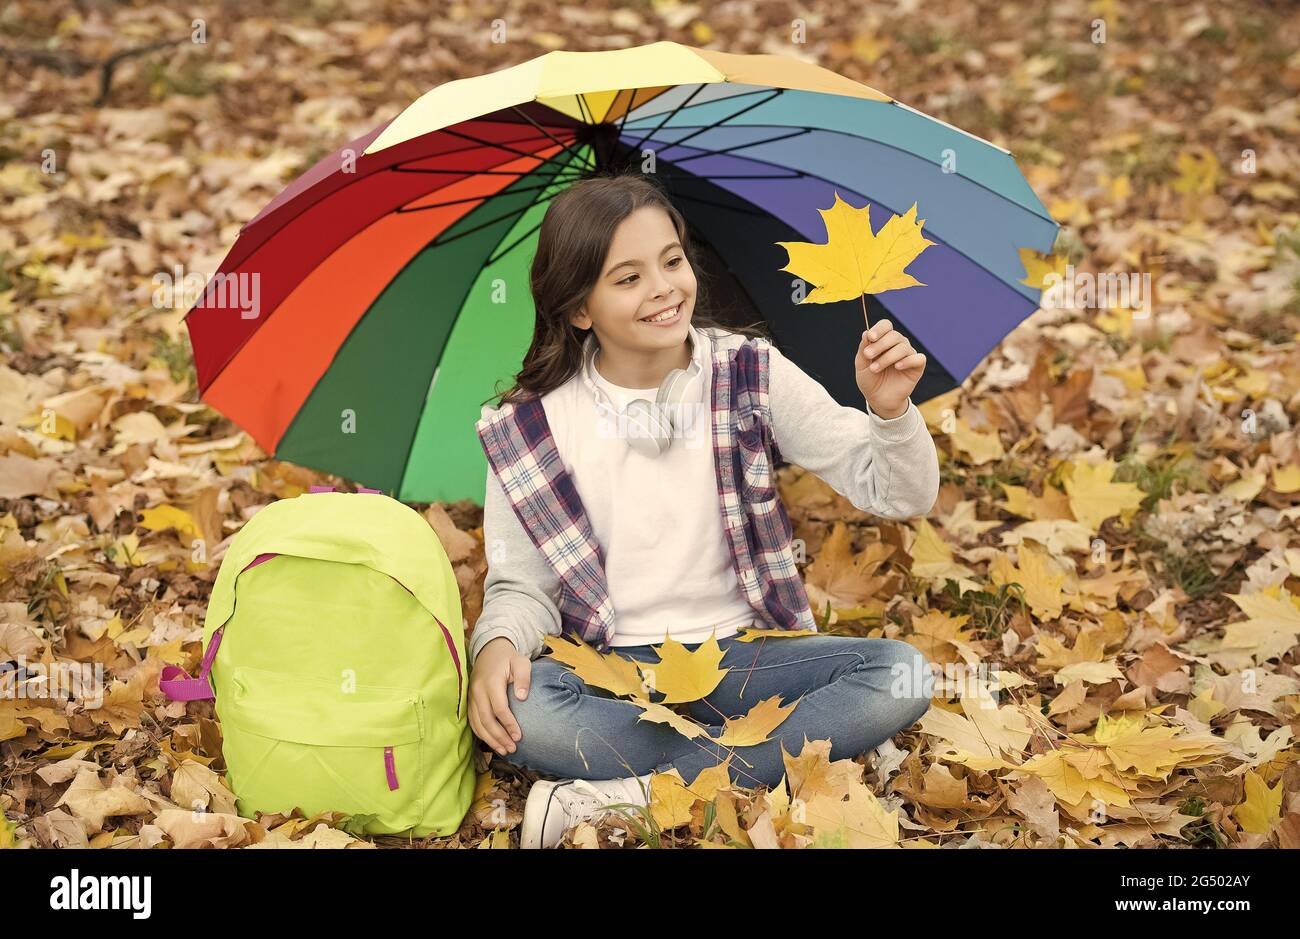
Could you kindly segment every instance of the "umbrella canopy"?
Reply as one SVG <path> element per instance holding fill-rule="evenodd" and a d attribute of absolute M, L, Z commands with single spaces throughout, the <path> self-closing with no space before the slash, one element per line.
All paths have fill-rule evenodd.
<path fill-rule="evenodd" d="M 950 390 L 1039 303 L 1040 290 L 1025 285 L 1019 249 L 1050 251 L 1058 228 L 1007 151 L 823 68 L 782 56 L 730 54 L 665 41 L 612 52 L 552 52 L 502 71 L 439 85 L 390 121 L 326 157 L 292 183 L 246 225 L 198 304 L 186 315 L 202 397 L 278 458 L 339 474 L 407 501 L 482 499 L 487 464 L 473 428 L 482 404 L 515 375 L 531 339 L 534 320 L 528 273 L 548 200 L 587 175 L 641 163 L 644 150 L 655 151 L 655 177 L 669 192 L 705 253 L 708 279 L 722 307 L 767 321 L 778 346 L 846 405 L 863 406 L 843 350 L 855 347 L 862 328 L 861 303 L 797 305 L 781 241 L 824 241 L 822 215 L 838 195 L 855 207 L 869 205 L 873 230 L 916 203 L 933 243 L 907 270 L 928 286 L 874 295 L 872 319 L 886 314 L 930 362 L 915 401 Z M 240 279 L 259 286 L 251 309 Z"/>

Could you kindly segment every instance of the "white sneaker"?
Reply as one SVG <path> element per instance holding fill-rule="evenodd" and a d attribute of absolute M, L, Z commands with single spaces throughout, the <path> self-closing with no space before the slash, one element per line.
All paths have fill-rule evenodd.
<path fill-rule="evenodd" d="M 631 812 L 629 805 L 646 806 L 652 773 L 637 777 L 622 777 L 603 780 L 575 779 L 557 782 L 541 780 L 533 784 L 526 802 L 520 833 L 520 848 L 552 848 L 559 844 L 565 831 L 581 821 L 609 814 L 611 805 L 617 805 Z"/>

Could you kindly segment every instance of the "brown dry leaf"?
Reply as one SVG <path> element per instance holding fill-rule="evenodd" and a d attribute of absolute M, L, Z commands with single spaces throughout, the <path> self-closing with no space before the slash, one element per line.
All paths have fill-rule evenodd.
<path fill-rule="evenodd" d="M 972 640 L 972 629 L 965 628 L 970 619 L 969 615 L 952 616 L 940 610 L 930 610 L 923 615 L 914 617 L 911 624 L 912 632 L 902 638 L 923 652 L 930 662 L 940 665 L 955 663 L 960 660 L 976 663 L 980 657 L 970 644 Z"/>
<path fill-rule="evenodd" d="M 138 674 L 126 682 L 117 682 L 112 685 L 104 696 L 101 708 L 87 709 L 85 713 L 97 722 L 107 724 L 115 734 L 122 734 L 129 728 L 138 728 L 144 707 L 144 677 Z"/>
<path fill-rule="evenodd" d="M 59 464 L 51 459 L 34 459 L 19 453 L 0 454 L 0 498 L 13 499 L 29 496 L 43 496 L 52 495 L 50 491 L 54 477 L 59 469 Z"/>
<path fill-rule="evenodd" d="M 875 574 L 894 552 L 893 547 L 880 543 L 873 543 L 860 553 L 854 554 L 849 528 L 842 522 L 837 522 L 807 570 L 806 585 L 810 601 L 815 610 L 822 610 L 828 601 L 836 611 L 867 607 L 886 584 L 886 578 Z"/>
<path fill-rule="evenodd" d="M 185 809 L 165 809 L 158 814 L 154 821 L 176 848 L 234 848 L 249 844 L 253 840 L 247 827 L 255 823 L 232 814 L 223 813 L 196 812 Z"/>
<path fill-rule="evenodd" d="M 102 830 L 105 818 L 111 816 L 136 815 L 151 812 L 153 808 L 152 803 L 140 795 L 119 777 L 107 785 L 100 779 L 98 770 L 83 766 L 56 805 L 65 805 L 77 816 L 86 822 L 91 833 Z"/>
<path fill-rule="evenodd" d="M 191 760 L 186 760 L 172 774 L 171 797 L 178 806 L 223 814 L 237 815 L 236 798 L 220 776 L 207 767 Z"/>

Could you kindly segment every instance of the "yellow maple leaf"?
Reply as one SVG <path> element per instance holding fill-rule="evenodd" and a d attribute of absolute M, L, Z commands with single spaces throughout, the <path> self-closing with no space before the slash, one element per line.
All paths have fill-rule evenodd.
<path fill-rule="evenodd" d="M 1270 788 L 1262 777 L 1252 771 L 1245 776 L 1246 800 L 1233 808 L 1232 813 L 1244 831 L 1257 834 L 1267 834 L 1280 819 L 1283 785 L 1280 779 L 1275 787 Z"/>
<path fill-rule="evenodd" d="M 1172 184 L 1174 190 L 1183 193 L 1211 193 L 1215 191 L 1220 173 L 1220 165 L 1214 153 L 1204 146 L 1196 146 L 1180 152 L 1176 159 L 1179 174 Z"/>
<path fill-rule="evenodd" d="M 1130 806 L 1131 800 L 1121 778 L 1107 765 L 1104 758 L 1095 751 L 1064 746 L 1036 755 L 1017 768 L 1017 773 L 1027 773 L 1039 777 L 1063 804 L 1078 805 L 1089 797 L 1108 805 Z"/>
<path fill-rule="evenodd" d="M 631 698 L 631 702 L 642 708 L 643 712 L 637 719 L 646 721 L 665 724 L 688 738 L 693 738 L 706 735 L 706 730 L 702 725 L 658 703 L 652 703 L 642 697 L 636 696 Z"/>
<path fill-rule="evenodd" d="M 1112 660 L 1103 662 L 1080 662 L 1066 666 L 1058 671 L 1054 676 L 1054 682 L 1059 685 L 1068 685 L 1076 681 L 1081 681 L 1092 684 L 1107 684 L 1112 680 L 1124 677 L 1115 662 Z"/>
<path fill-rule="evenodd" d="M 972 429 L 963 418 L 957 418 L 949 437 L 955 450 L 967 454 L 971 465 L 978 466 L 1003 457 L 1005 452 L 996 428 L 985 432 L 978 432 Z"/>
<path fill-rule="evenodd" d="M 123 734 L 127 728 L 139 728 L 141 716 L 144 706 L 144 676 L 137 672 L 128 682 L 115 682 L 104 696 L 100 707 L 86 710 L 86 714 L 98 723 L 107 723 L 115 734 Z"/>
<path fill-rule="evenodd" d="M 1228 750 L 1225 741 L 1207 732 L 1188 732 L 1176 727 L 1144 727 L 1144 717 L 1123 716 L 1110 720 L 1102 714 L 1091 739 L 1105 748 L 1105 753 L 1116 771 L 1164 780 L 1174 768 L 1201 765 L 1219 758 Z"/>
<path fill-rule="evenodd" d="M 690 809 L 696 800 L 696 795 L 686 787 L 685 782 L 674 769 L 666 773 L 655 773 L 650 780 L 650 807 L 653 818 L 660 829 L 670 829 L 689 823 L 691 819 Z"/>
<path fill-rule="evenodd" d="M 990 565 L 989 574 L 993 584 L 1018 583 L 1023 587 L 1025 599 L 1035 616 L 1041 620 L 1052 619 L 1060 616 L 1063 604 L 1062 587 L 1067 575 L 1059 566 L 1052 561 L 1046 552 L 1038 549 L 1028 542 L 1022 542 L 1018 551 L 1017 562 L 1013 567 L 1005 554 L 998 554 Z"/>
<path fill-rule="evenodd" d="M 782 749 L 783 761 L 790 790 L 796 796 L 806 802 L 819 793 L 837 799 L 845 798 L 852 784 L 863 780 L 863 766 L 849 758 L 830 761 L 831 740 L 808 740 L 805 736 L 803 749 L 799 755 L 795 756 Z"/>
<path fill-rule="evenodd" d="M 823 218 L 827 233 L 827 242 L 823 244 L 803 242 L 775 242 L 788 251 L 789 263 L 781 268 L 817 286 L 800 303 L 828 303 L 856 299 L 865 294 L 925 285 L 903 271 L 925 248 L 936 243 L 925 238 L 920 231 L 925 221 L 916 219 L 916 202 L 903 216 L 893 215 L 876 234 L 871 229 L 868 204 L 858 209 L 843 200 L 836 191 L 833 207 L 818 210 Z"/>
<path fill-rule="evenodd" d="M 99 832 L 103 827 L 105 818 L 111 816 L 129 816 L 149 813 L 154 806 L 131 787 L 131 782 L 125 777 L 119 777 L 107 786 L 101 779 L 96 768 L 82 767 L 55 806 L 66 806 L 73 814 L 87 823 L 92 832 Z"/>
<path fill-rule="evenodd" d="M 873 65 L 890 49 L 891 41 L 888 37 L 883 38 L 876 35 L 874 31 L 870 30 L 855 35 L 851 45 L 853 55 L 868 65 Z"/>
<path fill-rule="evenodd" d="M 550 651 L 546 655 L 568 666 L 587 684 L 608 690 L 619 696 L 643 694 L 643 685 L 635 663 L 614 653 L 603 654 L 588 644 L 554 636 L 547 636 L 545 641 Z"/>
<path fill-rule="evenodd" d="M 971 569 L 955 561 L 950 547 L 924 517 L 918 520 L 916 537 L 910 549 L 912 560 L 912 571 L 917 577 L 934 578 L 946 578 L 956 580 L 975 574 Z"/>
<path fill-rule="evenodd" d="M 670 638 L 654 649 L 661 658 L 656 663 L 636 663 L 642 674 L 645 687 L 653 691 L 661 692 L 665 695 L 660 704 L 682 703 L 700 700 L 712 692 L 730 670 L 717 668 L 724 654 L 715 637 L 711 637 L 692 652 L 679 642 Z"/>
<path fill-rule="evenodd" d="M 19 422 L 19 426 L 35 428 L 37 432 L 52 439 L 61 439 L 75 442 L 77 438 L 77 429 L 74 423 L 67 417 L 47 407 L 48 415 L 45 410 L 34 412 Z"/>
<path fill-rule="evenodd" d="M 733 637 L 736 642 L 752 642 L 758 639 L 771 638 L 791 638 L 799 636 L 814 635 L 821 634 L 816 630 L 812 630 L 759 629 L 746 627 Z"/>
<path fill-rule="evenodd" d="M 964 714 L 957 714 L 934 706 L 918 721 L 921 733 L 942 738 L 949 746 L 936 748 L 936 752 L 944 759 L 965 763 L 975 769 L 1005 768 L 1008 764 L 1003 757 L 1004 753 L 1017 757 L 1022 754 L 1033 732 L 1028 719 L 1018 705 L 1010 704 L 998 707 L 990 694 L 978 694 L 979 688 L 976 695 L 962 695 L 958 701 Z"/>
<path fill-rule="evenodd" d="M 1273 481 L 1270 488 L 1280 493 L 1289 494 L 1300 491 L 1300 464 L 1291 463 L 1284 466 L 1275 466 L 1273 472 Z"/>
<path fill-rule="evenodd" d="M 912 634 L 900 637 L 924 653 L 931 662 L 941 665 L 957 662 L 970 656 L 977 661 L 978 655 L 969 645 L 973 638 L 972 629 L 965 628 L 970 618 L 969 614 L 951 615 L 941 610 L 931 610 L 920 616 L 914 616 L 911 624 Z"/>
<path fill-rule="evenodd" d="M 732 784 L 728 768 L 731 762 L 729 756 L 724 762 L 701 770 L 694 780 L 687 787 L 696 799 L 708 802 L 715 799 L 719 791 L 731 788 Z"/>
<path fill-rule="evenodd" d="M 1012 514 L 1035 520 L 1073 520 L 1066 496 L 1054 487 L 1044 486 L 1042 496 L 1036 496 L 1028 488 L 1003 482 L 999 480 L 998 484 L 1003 490 L 1006 496 L 1005 501 L 998 504 Z"/>
<path fill-rule="evenodd" d="M 184 665 L 188 657 L 181 649 L 182 640 L 179 638 L 148 648 L 147 657 L 156 658 L 165 663 L 176 665 Z"/>
<path fill-rule="evenodd" d="M 1023 247 L 1018 249 L 1020 260 L 1027 276 L 1018 282 L 1042 291 L 1048 284 L 1048 275 L 1055 274 L 1057 283 L 1065 277 L 1066 267 L 1068 258 L 1063 255 L 1042 255 L 1033 249 Z"/>
<path fill-rule="evenodd" d="M 1101 662 L 1104 658 L 1106 636 L 1103 628 L 1096 625 L 1086 625 L 1079 629 L 1072 649 L 1067 649 L 1059 638 L 1045 632 L 1038 632 L 1036 647 L 1038 656 L 1037 667 L 1041 672 L 1049 668 L 1060 668 L 1068 665 L 1085 662 Z"/>
<path fill-rule="evenodd" d="M 1112 482 L 1115 468 L 1114 461 L 1108 458 L 1095 466 L 1080 460 L 1070 462 L 1071 474 L 1064 479 L 1064 486 L 1069 498 L 1070 507 L 1077 520 L 1088 527 L 1095 534 L 1104 520 L 1117 515 L 1126 523 L 1140 506 L 1146 494 L 1132 482 Z"/>
<path fill-rule="evenodd" d="M 0 850 L 12 848 L 18 843 L 16 832 L 17 827 L 15 823 L 11 823 L 8 818 L 0 814 Z"/>
<path fill-rule="evenodd" d="M 196 538 L 202 538 L 202 532 L 191 514 L 180 508 L 167 504 L 141 510 L 142 519 L 139 523 L 142 527 L 152 531 L 161 531 L 171 528 L 176 529 L 178 533 Z"/>
<path fill-rule="evenodd" d="M 768 740 L 771 732 L 785 720 L 797 705 L 797 701 L 782 707 L 780 695 L 774 695 L 757 703 L 741 718 L 730 718 L 725 721 L 723 731 L 715 740 L 719 745 L 735 747 L 746 747 L 760 744 Z"/>
<path fill-rule="evenodd" d="M 1246 594 L 1225 594 L 1248 616 L 1247 620 L 1230 623 L 1226 626 L 1218 651 L 1235 650 L 1244 651 L 1258 662 L 1281 657 L 1300 640 L 1300 601 L 1280 584 L 1274 584 L 1266 589 Z"/>

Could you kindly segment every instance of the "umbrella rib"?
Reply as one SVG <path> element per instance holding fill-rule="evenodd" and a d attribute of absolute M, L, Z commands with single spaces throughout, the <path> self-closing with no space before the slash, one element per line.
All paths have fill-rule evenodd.
<path fill-rule="evenodd" d="M 621 138 L 624 132 L 626 122 L 632 111 L 636 106 L 636 99 L 638 92 L 642 89 L 631 89 L 632 95 L 632 99 L 628 106 L 624 110 L 618 122 L 617 137 Z"/>
<path fill-rule="evenodd" d="M 815 128 L 803 127 L 793 133 L 737 145 L 717 150 L 704 150 L 694 155 L 682 158 L 672 159 L 671 162 L 676 165 L 703 157 L 720 155 L 731 152 L 768 143 L 775 142 L 803 135 L 812 132 Z"/>
<path fill-rule="evenodd" d="M 443 239 L 435 238 L 428 247 L 441 247 L 451 243 L 460 238 L 476 232 L 497 222 L 520 215 L 522 211 L 515 211 L 506 213 L 453 236 Z M 549 201 L 554 195 L 539 200 L 535 200 L 529 203 L 529 208 Z"/>
<path fill-rule="evenodd" d="M 582 113 L 585 117 L 585 123 L 590 126 L 594 126 L 598 123 L 594 120 L 594 114 L 591 110 L 584 94 L 580 93 L 575 95 Z M 590 167 L 590 171 L 599 175 L 600 169 L 600 155 L 598 143 L 593 139 L 591 146 L 591 151 L 593 158 Z"/>
<path fill-rule="evenodd" d="M 647 139 L 656 133 L 697 95 L 702 91 L 705 83 L 698 83 L 696 88 L 689 96 L 679 103 L 669 112 L 665 116 L 658 125 L 652 130 L 648 132 L 631 147 L 632 151 L 639 151 L 642 143 Z"/>
<path fill-rule="evenodd" d="M 494 255 L 485 262 L 485 266 L 493 264 L 498 261 L 539 229 L 542 223 L 539 222 L 514 241 Z M 539 205 L 555 196 L 551 196 L 532 204 Z"/>
<path fill-rule="evenodd" d="M 539 166 L 549 162 L 554 162 L 560 154 L 554 154 L 546 158 L 539 157 L 534 153 L 519 150 L 499 144 L 477 138 L 466 133 L 448 128 L 442 128 L 443 132 L 450 134 L 491 149 L 500 149 L 517 155 L 542 160 Z"/>
<path fill-rule="evenodd" d="M 715 128 L 736 118 L 750 110 L 760 106 L 778 97 L 783 93 L 784 89 L 773 89 L 773 94 L 763 100 L 757 101 L 742 109 L 728 115 L 710 125 L 702 125 L 693 133 L 673 142 L 673 145 L 679 145 L 708 130 Z"/>
<path fill-rule="evenodd" d="M 555 143 L 563 148 L 563 152 L 568 153 L 579 159 L 583 159 L 580 154 L 572 150 L 571 146 L 562 142 L 539 124 L 530 116 L 525 113 L 517 106 L 511 106 L 511 110 L 518 114 L 530 123 L 540 132 L 550 139 Z M 587 162 L 584 158 L 583 162 Z"/>
<path fill-rule="evenodd" d="M 754 90 L 741 92 L 723 97 L 714 98 L 694 104 L 689 104 L 689 98 L 676 107 L 669 117 L 673 116 L 678 111 L 688 110 L 692 108 L 708 106 L 723 101 L 731 102 L 739 99 L 767 93 L 774 90 L 770 87 L 755 87 Z M 734 85 L 734 83 L 727 82 L 715 83 L 701 83 L 701 88 L 706 84 L 723 84 Z M 662 122 L 654 131 L 658 130 L 663 126 Z M 650 98 L 645 103 L 647 104 L 654 99 Z M 650 120 L 653 115 L 646 117 Z"/>
<path fill-rule="evenodd" d="M 471 168 L 422 168 L 400 167 L 390 167 L 392 172 L 465 175 L 472 176 L 497 175 L 519 177 L 529 175 L 534 172 L 536 168 L 519 171 L 506 171 Z"/>
<path fill-rule="evenodd" d="M 673 196 L 702 204 L 724 209 L 742 214 L 763 218 L 769 218 L 773 217 L 770 213 L 763 210 L 750 210 L 689 195 L 679 192 L 674 192 Z"/>
<path fill-rule="evenodd" d="M 410 163 L 436 158 L 440 158 L 453 154 L 471 152 L 482 148 L 476 143 L 472 146 L 454 148 L 418 155 L 402 161 L 388 168 L 395 169 Z M 538 139 L 534 134 L 523 137 L 512 139 L 507 143 L 517 144 Z"/>
<path fill-rule="evenodd" d="M 490 195 L 472 196 L 412 207 L 403 206 L 394 210 L 395 214 L 401 214 L 422 211 L 435 208 L 461 204 L 469 202 L 484 202 L 507 195 L 547 188 L 553 185 L 555 180 L 570 181 L 581 177 L 564 177 L 556 176 L 552 182 L 526 187 L 510 189 L 503 189 Z"/>
<path fill-rule="evenodd" d="M 653 175 L 671 178 L 709 181 L 723 179 L 792 179 L 803 178 L 807 175 L 801 171 L 794 170 L 789 173 L 783 174 L 750 175 L 746 174 L 725 174 L 707 175 L 686 173 L 682 174 L 667 174 L 657 173 Z"/>

